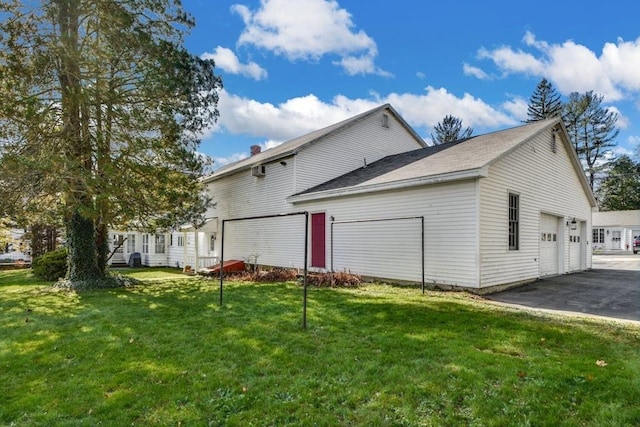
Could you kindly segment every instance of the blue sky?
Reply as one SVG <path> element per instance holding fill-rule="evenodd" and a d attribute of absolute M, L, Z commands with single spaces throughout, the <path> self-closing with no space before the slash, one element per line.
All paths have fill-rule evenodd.
<path fill-rule="evenodd" d="M 599 2 L 587 0 L 578 3 L 555 1 L 522 2 L 489 0 L 436 2 L 412 0 L 183 0 L 184 8 L 196 18 L 196 26 L 186 40 L 187 48 L 198 55 L 215 58 L 217 73 L 223 77 L 224 90 L 220 94 L 220 121 L 204 134 L 200 150 L 221 166 L 249 155 L 249 147 L 255 143 L 267 148 L 387 102 L 392 104 L 423 138 L 429 141 L 433 126 L 449 113 L 458 117 L 477 134 L 519 125 L 526 117 L 527 103 L 538 82 L 545 76 L 564 98 L 570 93 L 592 90 L 604 96 L 603 105 L 619 113 L 617 154 L 634 152 L 640 143 L 640 27 L 640 2 Z"/>

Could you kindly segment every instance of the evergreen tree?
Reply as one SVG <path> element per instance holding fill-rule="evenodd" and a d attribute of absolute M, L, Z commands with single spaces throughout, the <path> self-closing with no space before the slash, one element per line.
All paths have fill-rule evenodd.
<path fill-rule="evenodd" d="M 431 138 L 434 144 L 438 145 L 455 141 L 462 139 L 468 138 L 473 134 L 473 129 L 468 127 L 462 131 L 462 120 L 452 115 L 446 115 L 442 121 L 437 123 L 434 127 L 435 135 L 431 134 Z"/>
<path fill-rule="evenodd" d="M 597 192 L 600 203 L 600 208 L 605 211 L 622 210 L 631 210 L 640 209 L 640 162 L 634 162 L 629 156 L 623 155 L 611 163 L 611 168 L 599 187 Z"/>
<path fill-rule="evenodd" d="M 209 202 L 203 198 L 199 179 L 206 167 L 205 159 L 196 152 L 199 134 L 218 117 L 216 108 L 221 81 L 213 72 L 214 63 L 189 53 L 183 46 L 185 34 L 194 26 L 193 18 L 183 10 L 179 0 L 43 0 L 25 3 L 18 0 L 4 0 L 0 6 L 3 19 L 0 23 L 0 135 L 0 214 L 37 216 L 41 214 L 63 218 L 69 252 L 69 278 L 72 282 L 104 278 L 108 253 L 107 229 L 136 227 L 151 230 L 198 219 Z M 39 202 L 44 196 L 54 202 L 44 204 Z"/>
<path fill-rule="evenodd" d="M 551 83 L 546 80 L 544 77 L 538 84 L 529 101 L 529 104 L 527 109 L 528 123 L 555 117 L 560 117 L 562 114 L 562 103 L 559 95 Z"/>
<path fill-rule="evenodd" d="M 564 122 L 570 138 L 587 174 L 591 188 L 594 189 L 596 174 L 606 168 L 608 162 L 607 157 L 610 153 L 610 149 L 616 145 L 615 140 L 619 132 L 616 126 L 618 114 L 601 106 L 603 97 L 589 91 L 583 94 L 575 92 L 570 94 L 568 102 L 564 106 Z"/>

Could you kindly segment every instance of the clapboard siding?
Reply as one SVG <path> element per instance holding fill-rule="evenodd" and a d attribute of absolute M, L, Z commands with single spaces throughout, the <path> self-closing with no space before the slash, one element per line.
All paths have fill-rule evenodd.
<path fill-rule="evenodd" d="M 356 223 L 339 223 L 345 221 L 420 216 L 425 216 L 425 280 L 429 283 L 445 285 L 471 287 L 477 286 L 477 252 L 476 189 L 475 180 L 419 187 L 402 190 L 347 196 L 323 201 L 299 203 L 300 208 L 313 212 L 327 212 L 327 266 L 331 260 L 330 217 L 334 216 L 334 269 L 386 279 L 406 280 L 416 282 L 421 282 L 421 226 L 419 220 L 408 220 Z"/>
<path fill-rule="evenodd" d="M 575 218 L 579 221 L 584 221 L 583 228 L 589 232 L 584 232 L 583 248 L 586 253 L 583 267 L 589 268 L 591 264 L 590 248 L 586 245 L 591 227 L 591 207 L 569 157 L 566 146 L 558 142 L 555 154 L 551 149 L 553 134 L 548 130 L 490 166 L 488 177 L 480 180 L 480 237 L 481 287 L 516 282 L 536 278 L 539 274 L 539 252 L 540 214 L 545 213 L 564 218 Z M 508 197 L 509 191 L 520 195 L 520 249 L 512 252 L 508 248 Z M 564 232 L 559 235 L 559 250 L 565 254 L 569 254 L 569 228 L 563 227 Z M 561 273 L 569 270 L 569 257 L 565 255 Z"/>
<path fill-rule="evenodd" d="M 330 135 L 302 149 L 296 158 L 295 193 L 300 192 L 356 169 L 364 165 L 365 161 L 369 164 L 386 156 L 421 148 L 419 143 L 393 115 L 383 111 L 357 122 L 335 134 Z M 388 127 L 382 127 L 382 114 L 388 115 Z"/>

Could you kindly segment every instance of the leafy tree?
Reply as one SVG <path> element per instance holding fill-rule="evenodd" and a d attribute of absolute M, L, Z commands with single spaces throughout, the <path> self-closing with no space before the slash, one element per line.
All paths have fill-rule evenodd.
<path fill-rule="evenodd" d="M 595 95 L 592 90 L 582 94 L 575 92 L 570 94 L 568 102 L 564 106 L 564 121 L 570 138 L 587 174 L 591 188 L 594 189 L 596 174 L 604 169 L 608 163 L 607 156 L 610 152 L 610 148 L 616 145 L 615 140 L 619 132 L 616 126 L 618 115 L 602 106 L 603 96 Z"/>
<path fill-rule="evenodd" d="M 221 80 L 213 73 L 214 63 L 189 53 L 183 46 L 185 34 L 195 25 L 193 18 L 184 11 L 179 0 L 44 0 L 29 2 L 5 0 L 0 4 L 0 97 L 3 101 L 0 105 L 0 214 L 61 217 L 64 221 L 69 255 L 69 280 L 88 281 L 105 277 L 109 228 L 142 228 L 150 230 L 198 220 L 210 202 L 202 196 L 200 179 L 207 165 L 206 160 L 196 152 L 201 132 L 218 117 L 217 104 Z"/>
<path fill-rule="evenodd" d="M 561 116 L 563 107 L 560 96 L 550 82 L 549 83 L 544 77 L 538 84 L 529 101 L 529 104 L 527 109 L 528 123 Z"/>
<path fill-rule="evenodd" d="M 431 133 L 431 138 L 434 144 L 438 145 L 455 141 L 462 139 L 468 138 L 472 135 L 473 129 L 468 127 L 462 131 L 462 120 L 452 115 L 446 115 L 441 122 L 439 122 L 434 126 L 435 136 Z"/>
<path fill-rule="evenodd" d="M 640 162 L 634 162 L 628 155 L 623 155 L 611 163 L 611 167 L 609 172 L 600 185 L 597 192 L 600 203 L 600 208 L 607 211 L 616 210 L 629 210 L 640 209 Z"/>

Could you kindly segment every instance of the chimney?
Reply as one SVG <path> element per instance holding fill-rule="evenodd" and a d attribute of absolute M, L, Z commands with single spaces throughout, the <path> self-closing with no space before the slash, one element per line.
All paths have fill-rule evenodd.
<path fill-rule="evenodd" d="M 261 148 L 260 145 L 252 145 L 250 148 L 251 157 L 252 156 L 259 154 L 261 152 Z"/>

